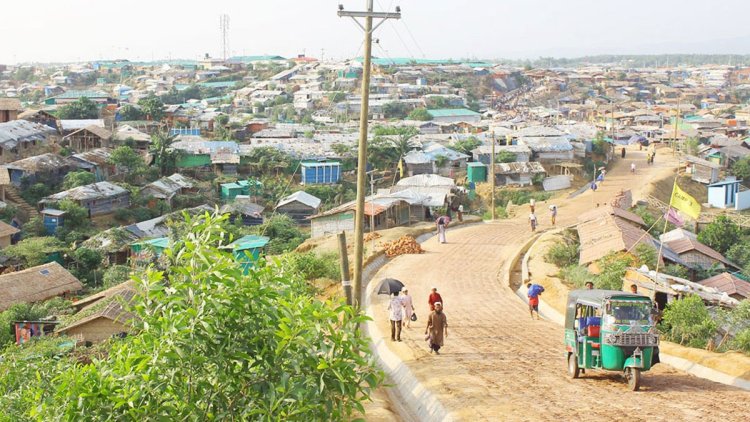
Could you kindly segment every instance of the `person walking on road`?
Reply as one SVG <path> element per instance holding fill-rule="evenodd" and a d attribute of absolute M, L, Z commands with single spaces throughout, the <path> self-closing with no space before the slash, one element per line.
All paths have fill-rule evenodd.
<path fill-rule="evenodd" d="M 636 165 L 634 161 L 630 166 L 630 170 L 632 174 L 635 174 L 636 169 Z"/>
<path fill-rule="evenodd" d="M 592 191 L 592 192 L 596 192 L 596 191 L 598 187 L 596 181 L 595 181 L 591 183 L 590 187 Z"/>
<path fill-rule="evenodd" d="M 460 222 L 464 221 L 463 220 L 464 207 L 461 203 L 461 206 L 460 204 L 457 211 L 458 221 Z"/>
<path fill-rule="evenodd" d="M 529 220 L 532 232 L 535 232 L 537 224 L 537 219 L 535 214 L 533 213 L 535 212 L 531 212 L 529 216 Z"/>
<path fill-rule="evenodd" d="M 557 209 L 556 205 L 551 205 L 550 208 L 551 224 L 554 226 L 556 223 Z"/>
<path fill-rule="evenodd" d="M 444 216 L 439 217 L 436 221 L 437 230 L 438 234 L 438 239 L 441 244 L 447 243 L 446 236 L 446 229 L 450 221 L 450 217 L 444 215 Z"/>
<path fill-rule="evenodd" d="M 626 151 L 625 147 L 622 147 L 621 152 L 621 158 L 623 158 L 624 159 L 626 155 Z"/>
<path fill-rule="evenodd" d="M 425 332 L 427 342 L 428 341 L 431 353 L 439 354 L 439 350 L 444 344 L 444 340 L 448 335 L 448 327 L 447 318 L 443 311 L 442 302 L 436 302 L 434 311 L 429 316 L 427 320 L 427 326 Z"/>
<path fill-rule="evenodd" d="M 404 310 L 404 314 L 403 325 L 410 329 L 410 324 L 413 313 L 414 315 L 414 310 L 412 298 L 408 293 L 408 290 L 405 286 L 402 290 L 402 294 L 401 299 Z"/>
<path fill-rule="evenodd" d="M 539 295 L 544 291 L 543 287 L 537 284 L 528 283 L 527 286 L 528 289 L 527 294 L 529 301 L 529 305 L 530 315 L 533 320 L 534 318 L 533 314 L 536 310 L 537 316 L 537 320 L 540 320 L 538 307 L 539 305 Z"/>
<path fill-rule="evenodd" d="M 403 302 L 398 292 L 395 292 L 389 303 L 387 310 L 389 310 L 389 316 L 391 327 L 391 341 L 401 341 L 401 335 L 403 315 Z"/>
<path fill-rule="evenodd" d="M 434 311 L 435 309 L 435 303 L 440 302 L 440 303 L 444 303 L 442 298 L 441 295 L 437 292 L 437 288 L 436 287 L 432 287 L 428 300 L 430 311 Z"/>

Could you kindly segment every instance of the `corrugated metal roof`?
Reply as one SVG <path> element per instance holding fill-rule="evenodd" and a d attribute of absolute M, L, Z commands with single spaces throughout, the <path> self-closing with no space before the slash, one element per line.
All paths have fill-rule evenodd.
<path fill-rule="evenodd" d="M 70 90 L 60 94 L 49 98 L 58 99 L 78 99 L 82 97 L 91 98 L 107 98 L 110 96 L 104 92 L 95 90 Z"/>
<path fill-rule="evenodd" d="M 322 200 L 306 192 L 302 191 L 298 191 L 280 200 L 276 207 L 277 208 L 282 206 L 296 201 L 315 209 L 318 209 Z"/>
<path fill-rule="evenodd" d="M 737 294 L 750 299 L 750 282 L 745 281 L 725 272 L 698 282 L 699 284 L 710 287 L 716 288 L 716 289 L 729 295 Z"/>
<path fill-rule="evenodd" d="M 74 131 L 86 128 L 90 126 L 97 126 L 102 128 L 106 127 L 103 119 L 72 119 L 70 120 L 60 120 L 60 128 L 64 131 Z"/>
<path fill-rule="evenodd" d="M 636 244 L 643 244 L 653 248 L 653 240 L 649 234 L 643 230 L 630 224 L 624 220 L 616 218 L 610 215 L 605 215 L 600 218 L 582 223 L 577 226 L 580 239 L 581 249 L 579 263 L 583 265 L 593 262 L 605 256 L 609 253 L 634 249 Z"/>
<path fill-rule="evenodd" d="M 19 143 L 25 141 L 39 141 L 46 140 L 47 137 L 55 133 L 54 129 L 48 126 L 23 120 L 15 120 L 10 122 L 0 123 L 0 145 L 6 148 L 10 148 L 15 147 Z"/>
<path fill-rule="evenodd" d="M 455 187 L 455 181 L 451 178 L 441 176 L 433 174 L 424 174 L 403 178 L 397 182 L 397 186 L 412 187 Z"/>
<path fill-rule="evenodd" d="M 238 251 L 257 248 L 261 248 L 265 246 L 270 240 L 270 238 L 265 236 L 251 235 L 247 235 L 229 244 L 228 247 L 231 247 L 234 251 Z"/>
<path fill-rule="evenodd" d="M 70 199 L 79 201 L 83 200 L 103 198 L 111 197 L 128 193 L 127 190 L 117 185 L 105 181 L 92 184 L 81 186 L 46 197 L 43 201 L 50 202 L 60 201 L 64 199 Z"/>
<path fill-rule="evenodd" d="M 715 260 L 734 267 L 738 266 L 726 259 L 723 255 L 695 239 L 688 237 L 687 237 L 666 242 L 664 244 L 677 253 L 682 254 L 691 251 L 695 251 Z"/>
<path fill-rule="evenodd" d="M 536 162 L 513 162 L 509 163 L 495 163 L 495 173 L 503 175 L 506 174 L 526 174 L 545 173 L 546 171 L 540 163 Z"/>
<path fill-rule="evenodd" d="M 61 168 L 72 165 L 70 160 L 57 154 L 50 153 L 46 153 L 36 156 L 30 157 L 10 163 L 4 166 L 7 168 L 28 171 L 40 171 L 60 169 Z"/>
<path fill-rule="evenodd" d="M 578 216 L 578 222 L 585 222 L 598 219 L 605 215 L 610 215 L 627 220 L 640 226 L 647 226 L 640 216 L 624 209 L 609 205 L 593 209 Z"/>
<path fill-rule="evenodd" d="M 428 112 L 433 118 L 438 117 L 469 117 L 480 116 L 480 113 L 467 109 L 434 109 L 432 110 L 428 110 Z"/>
<path fill-rule="evenodd" d="M 572 151 L 573 147 L 567 137 L 562 136 L 558 137 L 523 137 L 518 140 L 519 144 L 526 145 L 534 152 L 540 153 L 541 152 L 563 152 Z"/>

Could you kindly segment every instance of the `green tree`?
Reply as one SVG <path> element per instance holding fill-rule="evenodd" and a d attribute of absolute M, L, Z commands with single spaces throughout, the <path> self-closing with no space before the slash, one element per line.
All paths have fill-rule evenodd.
<path fill-rule="evenodd" d="M 88 209 L 69 199 L 64 199 L 57 204 L 58 209 L 66 213 L 64 220 L 64 227 L 68 230 L 75 230 L 80 228 L 89 226 L 89 216 Z"/>
<path fill-rule="evenodd" d="M 280 214 L 275 214 L 261 225 L 254 227 L 254 233 L 270 237 L 270 241 L 266 247 L 267 254 L 276 255 L 294 250 L 298 246 L 307 238 L 306 234 L 302 232 L 294 221 L 286 215 Z"/>
<path fill-rule="evenodd" d="M 89 286 L 99 286 L 102 282 L 102 277 L 100 274 L 100 268 L 103 258 L 101 254 L 97 251 L 89 248 L 82 247 L 77 249 L 71 254 L 74 264 L 74 271 L 77 277 Z"/>
<path fill-rule="evenodd" d="M 141 109 L 135 106 L 131 105 L 125 105 L 120 109 L 118 113 L 121 120 L 126 121 L 135 121 L 144 119 L 145 115 Z"/>
<path fill-rule="evenodd" d="M 738 243 L 741 237 L 742 231 L 732 220 L 725 216 L 721 215 L 699 232 L 697 237 L 700 242 L 714 249 L 724 255 L 734 244 Z"/>
<path fill-rule="evenodd" d="M 62 188 L 65 190 L 71 189 L 76 187 L 88 185 L 96 182 L 96 177 L 93 173 L 86 171 L 81 170 L 81 171 L 70 172 L 64 176 Z"/>
<path fill-rule="evenodd" d="M 394 102 L 389 102 L 383 105 L 383 113 L 386 119 L 402 119 L 406 117 L 408 113 L 408 106 L 403 103 L 392 101 Z"/>
<path fill-rule="evenodd" d="M 60 107 L 57 112 L 57 117 L 61 119 L 95 119 L 99 117 L 99 109 L 96 103 L 92 102 L 88 97 L 82 97 L 73 102 Z"/>
<path fill-rule="evenodd" d="M 120 284 L 129 280 L 132 271 L 130 267 L 125 265 L 113 265 L 105 270 L 102 279 L 104 286 L 107 287 L 114 286 Z"/>
<path fill-rule="evenodd" d="M 263 175 L 272 175 L 277 174 L 281 170 L 285 170 L 289 168 L 292 160 L 289 155 L 272 147 L 261 147 L 252 149 L 249 157 L 250 165 L 254 167 L 257 173 Z"/>
<path fill-rule="evenodd" d="M 623 278 L 626 272 L 627 268 L 633 265 L 634 261 L 631 256 L 620 253 L 610 253 L 596 262 L 601 272 L 596 277 L 595 284 L 597 288 L 609 290 L 622 290 Z"/>
<path fill-rule="evenodd" d="M 159 175 L 162 176 L 171 175 L 176 169 L 177 163 L 180 153 L 171 147 L 176 137 L 177 136 L 170 136 L 162 132 L 158 132 L 151 135 L 152 141 L 149 151 L 154 158 L 154 162 L 159 170 Z"/>
<path fill-rule="evenodd" d="M 110 349 L 88 363 L 79 363 L 74 356 L 60 356 L 59 345 L 40 342 L 33 359 L 14 353 L 8 354 L 0 365 L 5 380 L 0 386 L 0 404 L 7 415 L 30 416 L 40 420 L 153 420 L 351 420 L 383 378 L 372 362 L 367 341 L 356 328 L 366 318 L 339 302 L 316 300 L 311 290 L 298 274 L 286 270 L 283 264 L 258 262 L 253 270 L 245 274 L 230 253 L 214 246 L 228 241 L 222 228 L 222 217 L 201 216 L 185 220 L 190 230 L 175 247 L 164 254 L 170 265 L 169 273 L 150 270 L 137 277 L 137 295 L 124 306 L 137 316 L 133 321 L 135 335 L 109 343 Z"/>
<path fill-rule="evenodd" d="M 109 158 L 109 162 L 114 165 L 117 166 L 120 171 L 130 174 L 137 174 L 144 170 L 146 166 L 142 156 L 131 147 L 122 145 L 113 150 Z"/>
<path fill-rule="evenodd" d="M 469 136 L 471 137 L 454 142 L 451 146 L 454 150 L 471 156 L 473 150 L 482 145 L 482 142 L 474 136 Z"/>
<path fill-rule="evenodd" d="M 19 260 L 25 268 L 41 265 L 49 261 L 52 254 L 66 250 L 64 245 L 55 237 L 33 237 L 24 239 L 19 242 L 4 249 L 3 252 L 6 256 Z"/>
<path fill-rule="evenodd" d="M 30 204 L 35 204 L 47 196 L 51 194 L 54 187 L 44 183 L 36 183 L 30 186 L 23 187 L 27 184 L 22 180 L 22 186 L 21 195 L 26 202 Z"/>
<path fill-rule="evenodd" d="M 334 92 L 331 92 L 328 96 L 329 101 L 332 103 L 338 103 L 345 100 L 346 98 L 346 93 L 338 91 Z"/>
<path fill-rule="evenodd" d="M 340 157 L 346 157 L 350 155 L 351 155 L 352 149 L 350 146 L 343 144 L 338 143 L 331 145 L 331 150 Z"/>
<path fill-rule="evenodd" d="M 411 120 L 424 121 L 428 121 L 432 120 L 432 116 L 431 116 L 426 108 L 422 107 L 413 110 L 408 114 L 407 119 Z"/>
<path fill-rule="evenodd" d="M 496 163 L 508 163 L 515 162 L 517 159 L 517 155 L 514 153 L 504 150 L 496 154 L 496 155 L 495 159 Z"/>
<path fill-rule="evenodd" d="M 744 274 L 750 274 L 750 238 L 744 236 L 742 239 L 730 247 L 725 256 L 731 261 L 741 266 Z"/>
<path fill-rule="evenodd" d="M 138 104 L 148 120 L 161 121 L 164 116 L 164 104 L 160 98 L 152 94 L 147 97 L 143 98 L 138 101 Z"/>
<path fill-rule="evenodd" d="M 736 161 L 735 161 L 731 168 L 731 173 L 738 178 L 743 179 L 744 183 L 746 184 L 750 183 L 750 156 L 746 156 Z"/>
<path fill-rule="evenodd" d="M 662 328 L 666 333 L 669 340 L 691 347 L 701 348 L 705 348 L 710 340 L 716 332 L 717 325 L 709 313 L 708 310 L 700 297 L 696 295 L 690 295 L 682 299 L 670 302 L 664 312 L 662 322 Z"/>
<path fill-rule="evenodd" d="M 657 252 L 655 248 L 646 244 L 640 243 L 635 247 L 634 254 L 638 260 L 637 265 L 646 265 L 649 269 L 653 269 L 656 267 L 657 259 Z"/>

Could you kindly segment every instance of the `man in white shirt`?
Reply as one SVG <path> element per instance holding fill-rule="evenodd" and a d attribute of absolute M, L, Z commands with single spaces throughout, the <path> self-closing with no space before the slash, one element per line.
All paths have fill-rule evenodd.
<path fill-rule="evenodd" d="M 389 316 L 391 327 L 391 341 L 401 341 L 400 335 L 401 335 L 403 315 L 403 302 L 398 292 L 395 292 L 389 303 L 387 310 L 389 311 Z"/>

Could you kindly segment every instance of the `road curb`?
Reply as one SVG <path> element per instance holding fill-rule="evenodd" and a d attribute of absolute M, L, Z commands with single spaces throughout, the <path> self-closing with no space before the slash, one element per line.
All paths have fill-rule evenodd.
<path fill-rule="evenodd" d="M 748 380 L 730 375 L 712 368 L 707 367 L 696 362 L 661 352 L 660 355 L 661 362 L 700 378 L 750 391 L 750 380 Z M 512 269 L 521 258 L 525 264 L 525 270 L 522 266 L 522 276 L 523 282 L 519 288 L 515 292 L 519 299 L 526 303 L 526 297 L 527 289 L 525 283 L 528 276 L 528 258 L 529 252 L 537 242 L 545 235 L 556 233 L 554 231 L 539 234 L 533 238 L 517 251 L 517 255 L 510 260 L 511 264 L 506 270 L 505 285 L 510 288 L 510 274 Z M 540 316 L 561 326 L 564 326 L 564 315 L 563 315 L 540 298 L 539 309 Z"/>

